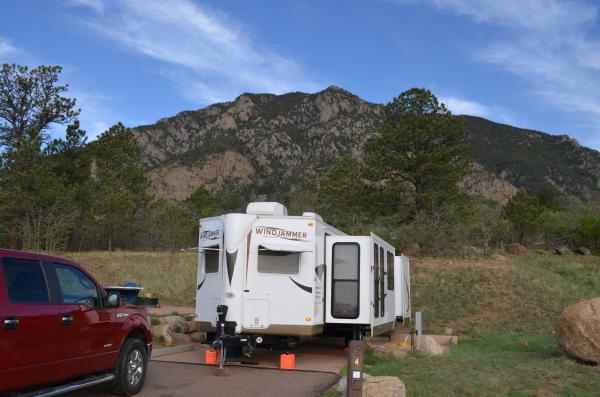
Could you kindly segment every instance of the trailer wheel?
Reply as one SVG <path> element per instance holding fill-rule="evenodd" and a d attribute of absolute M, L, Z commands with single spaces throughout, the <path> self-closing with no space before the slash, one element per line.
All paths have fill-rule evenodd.
<path fill-rule="evenodd" d="M 121 350 L 117 364 L 115 368 L 115 372 L 116 380 L 112 390 L 114 394 L 126 396 L 131 396 L 137 394 L 142 388 L 144 384 L 147 370 L 148 359 L 146 350 L 143 342 L 136 338 L 128 338 L 125 342 Z"/>

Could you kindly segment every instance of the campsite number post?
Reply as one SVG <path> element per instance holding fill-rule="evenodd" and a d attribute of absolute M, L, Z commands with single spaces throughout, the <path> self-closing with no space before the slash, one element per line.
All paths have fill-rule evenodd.
<path fill-rule="evenodd" d="M 362 340 L 351 340 L 349 346 L 348 360 L 347 389 L 347 397 L 362 397 L 363 373 L 364 366 L 363 363 L 364 351 L 366 347 L 366 342 Z"/>

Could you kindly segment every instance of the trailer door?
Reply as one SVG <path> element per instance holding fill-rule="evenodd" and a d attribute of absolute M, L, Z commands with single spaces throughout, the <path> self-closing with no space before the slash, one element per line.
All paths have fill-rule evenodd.
<path fill-rule="evenodd" d="M 223 270 L 224 255 L 223 242 L 223 223 L 221 219 L 217 218 L 210 219 L 201 221 L 200 226 L 197 277 L 196 312 L 197 318 L 203 331 L 210 332 L 216 325 L 216 320 L 217 316 L 216 311 L 218 305 L 222 304 L 223 300 L 224 271 Z"/>
<path fill-rule="evenodd" d="M 326 323 L 351 324 L 369 324 L 371 315 L 370 298 L 370 285 L 371 281 L 370 262 L 369 258 L 370 254 L 369 239 L 364 237 L 346 236 L 326 236 Z"/>

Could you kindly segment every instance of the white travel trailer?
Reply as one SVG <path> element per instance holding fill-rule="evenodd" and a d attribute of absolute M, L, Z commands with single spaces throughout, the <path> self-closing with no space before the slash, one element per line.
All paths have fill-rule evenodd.
<path fill-rule="evenodd" d="M 331 335 L 343 335 L 349 339 L 382 334 L 391 331 L 395 326 L 397 317 L 410 318 L 408 264 L 395 256 L 394 247 L 375 235 L 363 236 L 349 236 L 325 223 L 319 215 L 307 212 L 300 216 L 288 216 L 286 208 L 282 204 L 271 202 L 257 202 L 248 205 L 246 214 L 229 214 L 200 220 L 196 309 L 196 314 L 202 330 L 220 339 L 227 339 L 230 345 L 293 344 L 300 336 Z"/>

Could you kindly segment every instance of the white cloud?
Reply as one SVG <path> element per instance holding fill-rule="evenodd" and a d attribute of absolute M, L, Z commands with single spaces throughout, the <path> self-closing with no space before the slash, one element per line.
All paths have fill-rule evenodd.
<path fill-rule="evenodd" d="M 462 115 L 474 115 L 484 117 L 489 117 L 492 113 L 490 109 L 486 106 L 480 103 L 476 102 L 455 97 L 441 97 L 438 99 L 446 105 L 446 106 L 452 113 Z"/>
<path fill-rule="evenodd" d="M 87 20 L 85 24 L 104 37 L 132 51 L 161 61 L 173 67 L 167 74 L 186 98 L 194 98 L 197 102 L 204 103 L 233 98 L 243 91 L 262 91 L 280 93 L 295 90 L 315 90 L 319 87 L 306 74 L 300 65 L 293 60 L 256 44 L 242 28 L 240 23 L 217 11 L 199 5 L 189 0 L 173 0 L 168 2 L 156 0 L 129 0 L 124 2 L 104 3 L 103 14 Z"/>
<path fill-rule="evenodd" d="M 558 110 L 570 112 L 570 117 L 578 119 L 578 128 L 582 125 L 589 130 L 600 131 L 600 40 L 594 32 L 599 9 L 591 3 L 580 0 L 561 1 L 557 0 L 426 0 L 433 7 L 467 17 L 478 23 L 483 23 L 497 26 L 505 30 L 502 40 L 491 41 L 482 49 L 473 52 L 476 60 L 501 68 L 521 77 L 529 86 L 532 92 L 546 104 Z M 598 140 L 592 137 L 579 137 L 588 144 Z M 401 3 L 407 0 L 397 0 Z"/>
<path fill-rule="evenodd" d="M 104 4 L 103 0 L 69 0 L 69 3 L 74 6 L 82 6 L 87 7 L 91 9 L 95 12 L 99 14 L 103 14 L 104 12 Z"/>
<path fill-rule="evenodd" d="M 20 52 L 20 50 L 13 46 L 9 40 L 5 38 L 1 37 L 0 38 L 0 57 L 3 57 L 0 61 L 4 61 L 4 58 L 7 57 L 12 56 Z"/>
<path fill-rule="evenodd" d="M 453 114 L 462 115 L 469 115 L 482 117 L 494 120 L 495 121 L 503 123 L 512 124 L 516 122 L 512 114 L 508 110 L 498 106 L 490 106 L 474 101 L 452 96 L 442 96 L 438 98 L 441 103 L 442 101 Z"/>

